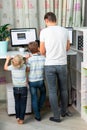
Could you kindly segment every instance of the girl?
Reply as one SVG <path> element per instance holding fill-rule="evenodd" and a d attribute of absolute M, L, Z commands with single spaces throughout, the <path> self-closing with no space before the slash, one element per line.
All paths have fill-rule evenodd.
<path fill-rule="evenodd" d="M 16 118 L 18 122 L 18 124 L 23 124 L 24 122 L 24 118 L 26 109 L 27 97 L 27 88 L 26 73 L 26 65 L 24 63 L 23 57 L 20 55 L 16 55 L 11 61 L 11 65 L 8 65 L 11 58 L 12 57 L 7 56 L 6 61 L 4 66 L 4 70 L 8 70 L 11 71 L 12 76 L 13 88 L 15 102 L 15 106 Z"/>

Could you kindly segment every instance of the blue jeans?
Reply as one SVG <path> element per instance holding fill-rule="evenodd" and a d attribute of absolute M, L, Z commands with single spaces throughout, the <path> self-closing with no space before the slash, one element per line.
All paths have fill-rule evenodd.
<path fill-rule="evenodd" d="M 46 91 L 44 81 L 42 80 L 43 81 L 29 82 L 29 84 L 31 95 L 32 105 L 33 111 L 35 115 L 35 117 L 40 118 L 41 117 L 40 114 L 40 110 L 42 107 L 45 101 L 46 97 Z M 39 89 L 39 94 L 38 92 Z"/>
<path fill-rule="evenodd" d="M 60 110 L 58 104 L 58 91 L 60 90 L 61 108 L 61 114 L 65 113 L 67 110 L 68 99 L 67 86 L 67 65 L 54 65 L 50 66 L 45 66 L 45 74 L 47 82 L 49 94 L 49 99 L 52 111 L 53 111 L 54 117 L 55 118 L 60 118 Z M 57 81 L 58 83 L 58 89 L 57 86 Z"/>
<path fill-rule="evenodd" d="M 21 118 L 19 119 L 24 120 L 25 113 L 26 109 L 27 97 L 27 87 L 15 87 L 13 88 L 15 103 L 15 108 L 16 114 L 16 118 Z"/>

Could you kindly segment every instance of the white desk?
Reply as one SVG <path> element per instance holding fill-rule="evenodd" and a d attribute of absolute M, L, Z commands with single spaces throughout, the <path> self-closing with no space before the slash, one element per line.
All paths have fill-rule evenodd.
<path fill-rule="evenodd" d="M 27 53 L 28 55 L 28 52 L 24 52 L 16 51 L 8 51 L 6 54 L 0 55 L 0 59 L 6 59 L 6 56 L 10 56 L 13 57 L 18 54 L 22 55 L 24 58 Z"/>
<path fill-rule="evenodd" d="M 22 55 L 23 57 L 27 56 L 25 55 L 29 53 L 29 52 L 24 51 L 26 52 L 14 51 L 8 51 L 6 54 L 0 55 L 0 59 L 6 59 L 6 56 L 10 56 L 13 57 L 18 54 Z M 67 55 L 76 55 L 78 53 L 70 49 L 71 50 L 67 51 Z"/>
<path fill-rule="evenodd" d="M 71 49 L 67 51 L 67 55 L 76 55 L 78 53 L 76 52 Z"/>

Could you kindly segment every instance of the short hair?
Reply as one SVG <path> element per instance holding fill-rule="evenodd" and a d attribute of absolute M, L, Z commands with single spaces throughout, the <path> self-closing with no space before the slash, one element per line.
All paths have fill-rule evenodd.
<path fill-rule="evenodd" d="M 38 47 L 40 47 L 40 40 L 36 40 L 34 41 L 38 43 Z"/>
<path fill-rule="evenodd" d="M 32 43 L 31 41 L 28 45 L 28 50 L 32 53 L 37 53 L 38 51 L 38 43 L 34 41 Z"/>
<path fill-rule="evenodd" d="M 52 12 L 47 12 L 44 17 L 44 20 L 47 19 L 52 22 L 56 22 L 56 15 Z"/>

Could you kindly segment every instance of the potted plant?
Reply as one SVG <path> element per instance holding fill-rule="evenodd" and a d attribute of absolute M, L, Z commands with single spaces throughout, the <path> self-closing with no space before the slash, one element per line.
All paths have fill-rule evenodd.
<path fill-rule="evenodd" d="M 5 54 L 7 51 L 8 44 L 10 32 L 8 28 L 8 26 L 11 24 L 3 24 L 5 25 L 1 25 L 0 28 L 0 54 Z"/>

